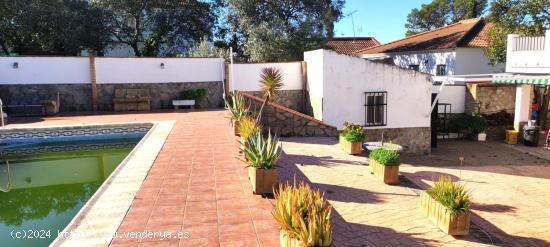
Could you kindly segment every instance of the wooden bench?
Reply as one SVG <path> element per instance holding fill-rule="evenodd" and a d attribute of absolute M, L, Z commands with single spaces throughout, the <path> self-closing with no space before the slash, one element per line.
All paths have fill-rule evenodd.
<path fill-rule="evenodd" d="M 150 111 L 151 108 L 150 103 L 151 99 L 150 97 L 150 93 L 149 89 L 115 89 L 115 96 L 113 100 L 114 106 L 114 111 L 118 112 L 121 111 Z"/>
<path fill-rule="evenodd" d="M 174 109 L 178 110 L 180 106 L 189 106 L 190 108 L 194 108 L 195 104 L 195 100 L 172 100 L 172 103 L 174 107 Z"/>

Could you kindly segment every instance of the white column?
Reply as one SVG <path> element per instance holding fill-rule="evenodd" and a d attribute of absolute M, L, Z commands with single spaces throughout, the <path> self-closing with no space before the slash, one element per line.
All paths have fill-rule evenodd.
<path fill-rule="evenodd" d="M 514 127 L 516 131 L 520 131 L 520 124 L 526 122 L 530 120 L 532 100 L 532 95 L 531 93 L 532 89 L 532 85 L 517 85 L 516 90 L 515 108 L 514 121 Z"/>

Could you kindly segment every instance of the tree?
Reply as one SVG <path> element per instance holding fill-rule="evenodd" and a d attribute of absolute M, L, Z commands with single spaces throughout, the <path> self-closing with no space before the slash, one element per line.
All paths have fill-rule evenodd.
<path fill-rule="evenodd" d="M 487 6 L 487 0 L 433 0 L 431 3 L 422 5 L 420 9 L 415 8 L 408 14 L 405 26 L 407 29 L 407 36 L 430 30 L 457 22 L 461 20 L 480 17 Z"/>
<path fill-rule="evenodd" d="M 187 52 L 187 57 L 209 57 L 224 58 L 226 61 L 229 60 L 229 51 L 226 49 L 217 47 L 208 42 L 207 37 L 203 38 L 200 42 L 190 49 L 188 53 Z"/>
<path fill-rule="evenodd" d="M 231 29 L 230 33 L 238 33 L 233 38 L 243 45 L 244 55 L 257 62 L 301 60 L 304 51 L 321 47 L 328 38 L 333 36 L 334 22 L 341 19 L 344 0 L 225 0 L 228 7 L 227 22 Z"/>
<path fill-rule="evenodd" d="M 115 42 L 125 44 L 131 47 L 136 56 L 143 56 L 172 55 L 185 52 L 188 48 L 192 46 L 204 36 L 211 36 L 211 32 L 216 20 L 216 16 L 214 15 L 212 3 L 195 0 L 184 1 L 174 0 L 157 1 L 153 0 L 99 0 L 98 4 L 108 12 L 106 21 L 109 30 Z"/>

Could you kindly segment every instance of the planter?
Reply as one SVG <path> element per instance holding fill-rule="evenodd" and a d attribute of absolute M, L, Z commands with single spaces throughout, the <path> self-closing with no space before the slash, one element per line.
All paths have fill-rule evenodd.
<path fill-rule="evenodd" d="M 477 136 L 477 140 L 480 141 L 486 141 L 487 134 L 485 133 L 478 133 Z"/>
<path fill-rule="evenodd" d="M 253 192 L 256 194 L 271 194 L 276 186 L 277 180 L 276 169 L 261 169 L 253 167 L 248 167 L 248 172 L 251 183 L 253 188 Z"/>
<path fill-rule="evenodd" d="M 470 213 L 468 212 L 456 215 L 452 215 L 450 210 L 449 210 L 440 203 L 434 199 L 426 192 L 422 192 L 420 196 L 420 207 L 423 212 L 427 215 L 429 219 L 445 233 L 451 235 L 466 235 L 469 233 L 470 223 Z"/>
<path fill-rule="evenodd" d="M 239 136 L 239 121 L 232 120 L 233 132 L 234 136 Z"/>
<path fill-rule="evenodd" d="M 283 247 L 303 247 L 302 243 L 297 239 L 287 234 L 286 231 L 282 230 L 280 230 L 280 245 Z"/>
<path fill-rule="evenodd" d="M 350 142 L 345 139 L 342 135 L 340 135 L 339 140 L 340 146 L 346 153 L 354 155 L 359 154 L 362 152 L 362 142 Z"/>
<path fill-rule="evenodd" d="M 383 165 L 376 161 L 377 160 L 369 159 L 369 168 L 374 175 L 381 180 L 386 184 L 395 185 L 399 184 L 399 165 Z"/>

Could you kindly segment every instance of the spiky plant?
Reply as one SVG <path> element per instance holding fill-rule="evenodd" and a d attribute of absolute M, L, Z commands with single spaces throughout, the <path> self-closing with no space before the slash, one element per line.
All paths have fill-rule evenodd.
<path fill-rule="evenodd" d="M 470 203 L 470 196 L 469 192 L 465 190 L 464 186 L 457 182 L 453 182 L 449 176 L 442 176 L 435 182 L 433 187 L 429 188 L 426 192 L 433 198 L 444 206 L 451 211 L 452 214 L 455 215 L 460 214 L 465 212 L 469 209 Z"/>
<path fill-rule="evenodd" d="M 226 105 L 231 115 L 231 119 L 234 121 L 240 121 L 247 114 L 248 110 L 248 109 L 245 102 L 244 97 L 237 93 L 235 93 L 226 98 Z"/>
<path fill-rule="evenodd" d="M 257 120 L 259 123 L 264 108 L 267 103 L 268 102 L 276 97 L 276 92 L 282 88 L 284 84 L 282 83 L 283 79 L 283 76 L 279 69 L 270 67 L 262 68 L 262 72 L 260 76 L 260 87 L 263 93 L 264 100 L 258 113 Z"/>
<path fill-rule="evenodd" d="M 249 137 L 247 141 L 247 146 L 242 150 L 244 155 L 245 159 L 250 167 L 254 167 L 260 169 L 274 169 L 277 161 L 280 157 L 281 151 L 279 145 L 279 141 L 277 137 L 273 137 L 270 132 L 267 138 L 264 138 L 261 134 L 257 134 Z"/>
<path fill-rule="evenodd" d="M 240 120 L 238 132 L 239 132 L 239 136 L 246 140 L 250 137 L 259 134 L 261 129 L 257 122 L 252 118 L 248 116 L 245 116 Z"/>
<path fill-rule="evenodd" d="M 297 186 L 295 181 L 293 186 L 288 184 L 284 185 L 280 185 L 278 192 L 274 192 L 275 198 L 273 216 L 280 226 L 282 230 L 286 232 L 290 237 L 298 239 L 303 245 L 308 247 L 313 246 L 330 246 L 332 243 L 332 228 L 330 220 L 331 210 L 330 204 L 326 201 L 318 190 L 313 190 L 306 184 L 302 182 Z"/>

